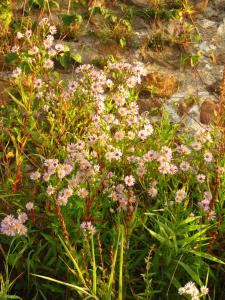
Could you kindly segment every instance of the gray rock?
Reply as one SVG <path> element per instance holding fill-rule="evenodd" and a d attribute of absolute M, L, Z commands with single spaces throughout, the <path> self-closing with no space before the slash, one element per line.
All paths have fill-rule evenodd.
<path fill-rule="evenodd" d="M 201 26 L 206 29 L 207 28 L 213 27 L 217 25 L 217 23 L 213 21 L 207 19 L 203 19 L 200 23 Z"/>
<path fill-rule="evenodd" d="M 223 20 L 223 23 L 220 24 L 217 30 L 217 35 L 222 36 L 224 37 L 225 35 L 225 17 Z"/>
<path fill-rule="evenodd" d="M 183 118 L 182 117 L 182 122 L 185 126 L 186 131 L 195 132 L 202 129 L 203 127 L 204 129 L 204 125 L 203 125 L 196 119 L 187 115 Z"/>
<path fill-rule="evenodd" d="M 172 122 L 176 123 L 180 123 L 181 119 L 178 114 L 174 107 L 170 104 L 164 104 L 163 107 L 165 112 L 169 114 L 171 117 Z"/>
<path fill-rule="evenodd" d="M 80 55 L 82 64 L 91 64 L 93 61 L 94 60 L 98 59 L 100 55 L 96 47 L 89 46 L 88 44 L 77 42 L 67 42 L 66 45 L 70 48 L 71 54 L 72 55 Z"/>
<path fill-rule="evenodd" d="M 217 16 L 217 11 L 212 8 L 213 7 L 208 6 L 207 11 L 206 9 L 205 15 L 209 18 Z"/>
<path fill-rule="evenodd" d="M 139 47 L 148 39 L 148 35 L 149 35 L 147 31 L 137 31 L 133 33 L 132 42 L 132 43 L 135 47 Z"/>
<path fill-rule="evenodd" d="M 189 110 L 189 114 L 194 117 L 199 117 L 200 111 L 199 105 L 195 104 L 197 105 L 195 105 Z"/>

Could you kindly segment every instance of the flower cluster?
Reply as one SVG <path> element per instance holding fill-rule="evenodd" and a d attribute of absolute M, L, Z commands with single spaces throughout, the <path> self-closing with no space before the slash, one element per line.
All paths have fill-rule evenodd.
<path fill-rule="evenodd" d="M 92 223 L 90 222 L 92 221 L 85 222 L 85 221 L 81 223 L 80 226 L 80 227 L 85 234 L 87 232 L 94 235 L 96 233 L 96 229 Z"/>
<path fill-rule="evenodd" d="M 21 61 L 28 63 L 31 67 L 32 70 L 39 67 L 45 68 L 46 70 L 54 68 L 54 63 L 53 58 L 65 51 L 65 48 L 63 44 L 54 42 L 54 36 L 57 32 L 56 26 L 52 26 L 47 18 L 43 18 L 40 22 L 37 30 L 41 33 L 42 39 L 37 43 L 36 36 L 37 32 L 32 32 L 32 30 L 28 29 L 24 32 L 18 31 L 16 35 L 17 43 L 11 50 L 12 53 L 17 53 L 20 57 Z M 21 68 L 17 67 L 12 73 L 12 78 L 20 78 L 23 72 Z M 40 77 L 35 80 L 34 87 L 39 90 L 43 87 L 43 83 Z M 19 41 L 23 46 L 22 49 L 18 44 Z M 23 55 L 26 51 L 28 55 Z M 40 95 L 42 95 L 42 91 L 39 91 Z"/>
<path fill-rule="evenodd" d="M 27 220 L 28 218 L 26 213 L 23 212 L 18 215 L 18 218 L 16 218 L 12 215 L 7 215 L 1 222 L 0 232 L 8 236 L 16 236 L 17 234 L 21 236 L 26 234 L 27 232 L 27 228 L 24 224 Z"/>
<path fill-rule="evenodd" d="M 182 203 L 185 198 L 190 202 L 192 190 L 186 184 L 182 188 L 183 182 L 189 178 L 193 178 L 193 182 L 201 184 L 199 191 L 204 193 L 206 176 L 199 172 L 200 161 L 206 168 L 211 168 L 212 154 L 208 149 L 212 141 L 211 130 L 207 128 L 197 131 L 189 144 L 178 140 L 165 145 L 162 141 L 158 143 L 154 142 L 155 138 L 159 138 L 155 129 L 158 125 L 152 122 L 150 117 L 146 115 L 141 115 L 133 91 L 146 74 L 143 64 L 115 63 L 109 63 L 103 71 L 95 69 L 93 65 L 82 65 L 75 70 L 76 78 L 65 84 L 66 91 L 62 90 L 60 96 L 68 102 L 77 99 L 77 104 L 80 108 L 79 114 L 89 120 L 87 124 L 83 129 L 82 136 L 73 137 L 75 141 L 67 144 L 67 156 L 64 162 L 59 162 L 58 159 L 52 158 L 45 160 L 43 172 L 37 171 L 32 173 L 30 177 L 34 180 L 42 179 L 49 184 L 46 189 L 48 196 L 54 196 L 59 206 L 66 206 L 69 200 L 80 198 L 87 201 L 93 196 L 96 202 L 99 194 L 103 194 L 112 200 L 111 204 L 116 203 L 118 211 L 132 212 L 135 204 L 139 203 L 140 195 L 148 195 L 157 201 L 164 192 L 160 187 L 156 188 L 157 183 L 165 182 L 172 176 L 177 183 L 174 187 L 175 195 L 166 201 L 165 205 L 174 201 L 178 204 Z M 48 111 L 54 110 L 59 97 L 53 88 L 50 92 L 48 91 L 45 96 L 47 100 L 50 99 Z M 35 84 L 41 86 L 42 82 L 40 80 Z M 199 160 L 199 164 L 192 162 Z"/>
<path fill-rule="evenodd" d="M 49 23 L 48 19 L 44 18 L 40 23 L 42 41 L 38 44 L 32 37 L 32 31 L 18 32 L 17 39 L 24 41 L 29 55 L 21 55 L 21 60 L 28 59 L 36 75 L 28 80 L 34 87 L 33 91 L 40 104 L 40 110 L 47 122 L 54 122 L 54 129 L 62 123 L 69 124 L 71 131 L 67 133 L 67 124 L 64 132 L 70 136 L 70 143 L 66 145 L 67 139 L 61 142 L 66 148 L 65 155 L 61 161 L 53 157 L 45 160 L 43 166 L 30 174 L 30 179 L 37 181 L 43 180 L 47 196 L 60 206 L 65 206 L 70 202 L 80 199 L 80 206 L 84 206 L 93 199 L 97 203 L 103 196 L 110 200 L 107 205 L 99 203 L 100 207 L 117 206 L 117 211 L 125 211 L 131 213 L 140 200 L 150 197 L 153 203 L 165 199 L 161 202 L 162 206 L 172 203 L 182 204 L 186 198 L 185 205 L 193 204 L 196 198 L 201 199 L 204 193 L 202 202 L 194 206 L 207 213 L 207 219 L 213 219 L 213 212 L 210 208 L 210 201 L 206 194 L 206 177 L 207 169 L 212 170 L 214 163 L 211 131 L 209 127 L 195 132 L 194 138 L 184 138 L 180 132 L 177 139 L 170 138 L 166 140 L 163 136 L 162 122 L 155 121 L 150 115 L 140 113 L 137 102 L 138 90 L 143 78 L 146 74 L 145 66 L 140 63 L 117 62 L 107 64 L 104 70 L 100 70 L 89 64 L 82 65 L 75 69 L 75 76 L 66 82 L 60 82 L 58 86 L 52 82 L 46 70 L 54 67 L 53 58 L 65 52 L 65 46 L 55 41 L 54 36 L 56 28 Z M 19 78 L 22 71 L 18 68 L 13 71 L 14 77 Z M 16 44 L 13 50 L 20 54 L 20 47 Z M 80 131 L 80 120 L 86 120 L 84 125 Z M 198 188 L 194 191 L 192 187 L 198 184 Z M 45 76 L 41 73 L 44 67 Z M 32 43 L 28 43 L 28 39 L 32 39 Z M 191 197 L 195 192 L 197 196 Z M 170 187 L 167 182 L 172 182 Z"/>
<path fill-rule="evenodd" d="M 209 290 L 208 289 L 206 286 L 202 286 L 200 289 L 200 292 L 199 290 L 196 286 L 194 282 L 189 282 L 183 287 L 179 288 L 178 293 L 181 295 L 186 295 L 191 297 L 191 300 L 198 300 L 203 296 L 207 295 Z"/>
<path fill-rule="evenodd" d="M 199 204 L 200 208 L 206 213 L 207 213 L 207 219 L 210 221 L 215 219 L 216 217 L 216 215 L 215 210 L 211 209 L 210 205 L 213 198 L 213 197 L 210 191 L 206 191 L 208 192 L 204 192 L 204 196 L 202 201 Z"/>

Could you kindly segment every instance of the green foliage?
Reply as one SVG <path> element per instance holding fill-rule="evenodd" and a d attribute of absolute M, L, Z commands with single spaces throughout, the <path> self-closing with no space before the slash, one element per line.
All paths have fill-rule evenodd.
<path fill-rule="evenodd" d="M 222 169 L 225 165 L 223 149 L 223 133 L 217 126 L 192 133 L 184 131 L 180 124 L 173 124 L 169 115 L 163 112 L 155 118 L 156 111 L 139 114 L 137 102 L 146 71 L 144 64 L 117 62 L 113 56 L 107 63 L 104 55 L 93 62 L 102 69 L 83 64 L 79 52 L 72 52 L 60 39 L 64 30 L 68 35 L 83 27 L 88 28 L 93 16 L 101 16 L 103 21 L 100 32 L 95 33 L 106 42 L 116 41 L 122 49 L 128 46 L 135 14 L 133 8 L 121 6 L 121 15 L 103 6 L 87 8 L 87 1 L 76 1 L 76 12 L 72 2 L 70 12 L 60 15 L 63 25 L 62 32 L 52 25 L 48 18 L 32 23 L 30 19 L 14 25 L 16 48 L 5 55 L 5 62 L 14 68 L 7 91 L 9 102 L 1 107 L 0 156 L 1 188 L 1 262 L 1 286 L 0 299 L 68 299 L 130 300 L 181 299 L 178 290 L 191 280 L 201 287 L 205 285 L 209 287 L 209 294 L 204 298 L 216 300 L 222 298 L 225 254 L 224 234 L 225 230 L 224 213 L 224 199 L 225 181 Z M 166 35 L 165 40 L 172 44 L 185 45 L 198 38 L 184 16 L 176 15 L 182 4 L 177 0 L 167 12 L 165 8 L 156 7 L 152 10 L 137 10 L 136 14 L 146 14 L 148 18 L 158 18 L 181 25 L 184 30 L 176 35 Z M 50 14 L 51 1 L 30 1 L 30 6 L 47 10 Z M 159 49 L 164 46 L 164 35 L 152 35 L 149 47 L 156 45 Z M 190 58 L 193 67 L 197 66 L 200 56 L 199 52 Z M 157 86 L 151 84 L 149 90 L 152 99 L 157 93 Z M 81 12 L 79 4 L 83 4 Z"/>

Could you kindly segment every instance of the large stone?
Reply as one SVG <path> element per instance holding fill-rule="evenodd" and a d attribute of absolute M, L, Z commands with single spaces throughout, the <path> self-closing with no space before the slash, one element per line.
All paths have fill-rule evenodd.
<path fill-rule="evenodd" d="M 178 110 L 179 115 L 184 116 L 182 115 L 188 114 L 189 114 L 189 113 L 191 109 L 194 105 L 196 102 L 195 98 L 193 97 L 189 97 L 185 99 L 179 103 Z"/>
<path fill-rule="evenodd" d="M 217 34 L 222 37 L 224 37 L 225 35 L 225 17 L 223 20 L 223 23 L 220 24 L 217 30 Z"/>
<path fill-rule="evenodd" d="M 214 101 L 209 99 L 209 100 L 204 101 L 201 106 L 200 111 L 200 119 L 201 123 L 205 124 L 209 124 L 215 122 L 217 118 L 218 114 L 219 106 L 219 104 Z"/>
<path fill-rule="evenodd" d="M 215 21 L 212 21 L 208 19 L 203 19 L 200 23 L 200 24 L 204 29 L 214 27 L 217 25 Z"/>
<path fill-rule="evenodd" d="M 159 110 L 161 108 L 162 104 L 162 100 L 161 100 L 158 98 L 150 98 L 146 99 L 142 98 L 143 99 L 138 99 L 137 103 L 139 107 L 139 111 L 141 114 L 145 112 L 150 112 L 154 109 Z"/>
<path fill-rule="evenodd" d="M 158 72 L 152 72 L 146 75 L 143 80 L 141 89 L 157 95 L 159 97 L 165 98 L 169 97 L 177 91 L 178 87 L 178 81 L 174 76 L 166 75 L 162 74 Z"/>

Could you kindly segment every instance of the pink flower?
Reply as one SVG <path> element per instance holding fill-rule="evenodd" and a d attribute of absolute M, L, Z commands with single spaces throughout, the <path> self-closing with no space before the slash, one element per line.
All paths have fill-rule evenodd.
<path fill-rule="evenodd" d="M 192 144 L 193 149 L 197 151 L 200 151 L 202 148 L 202 144 L 200 142 L 196 142 Z"/>
<path fill-rule="evenodd" d="M 124 180 L 126 185 L 129 186 L 133 186 L 135 182 L 135 178 L 131 175 L 130 176 L 126 176 Z"/>
<path fill-rule="evenodd" d="M 32 210 L 34 207 L 34 203 L 32 202 L 28 202 L 26 205 L 26 209 L 28 210 Z"/>
<path fill-rule="evenodd" d="M 188 171 L 190 167 L 190 164 L 188 162 L 184 161 L 180 164 L 180 169 L 183 171 Z"/>
<path fill-rule="evenodd" d="M 37 46 L 33 46 L 28 52 L 30 55 L 34 55 L 38 53 L 39 52 L 39 48 Z"/>
<path fill-rule="evenodd" d="M 77 193 L 79 197 L 85 199 L 88 195 L 88 191 L 84 188 L 80 188 L 82 189 L 79 189 Z"/>
<path fill-rule="evenodd" d="M 172 175 L 176 174 L 178 170 L 178 167 L 176 165 L 172 164 L 170 164 L 170 169 L 169 173 Z"/>
<path fill-rule="evenodd" d="M 14 78 L 18 78 L 22 73 L 22 72 L 21 68 L 18 67 L 13 71 L 12 76 Z"/>
<path fill-rule="evenodd" d="M 53 25 L 54 26 L 50 26 L 49 29 L 50 33 L 53 35 L 57 33 L 57 30 L 55 26 Z"/>
<path fill-rule="evenodd" d="M 166 162 L 167 163 L 161 163 L 158 169 L 160 173 L 165 174 L 171 173 L 170 172 L 170 164 Z"/>
<path fill-rule="evenodd" d="M 158 190 L 154 187 L 150 187 L 150 189 L 148 191 L 149 196 L 153 198 L 157 196 L 158 192 Z"/>
<path fill-rule="evenodd" d="M 143 130 L 139 131 L 138 135 L 140 139 L 141 137 L 141 140 L 145 140 L 150 134 L 148 130 L 144 129 L 146 130 Z"/>
<path fill-rule="evenodd" d="M 26 213 L 24 212 L 23 212 L 18 215 L 18 219 L 22 224 L 26 222 L 28 219 L 28 217 Z"/>
<path fill-rule="evenodd" d="M 67 204 L 68 200 L 69 199 L 62 194 L 60 194 L 57 199 L 57 204 L 60 206 L 65 206 Z"/>
<path fill-rule="evenodd" d="M 115 139 L 119 141 L 123 139 L 125 135 L 126 134 L 122 131 L 117 131 L 114 136 Z"/>
<path fill-rule="evenodd" d="M 42 80 L 41 79 L 37 79 L 36 81 L 35 79 L 34 86 L 34 87 L 38 88 L 38 89 L 42 87 Z"/>
<path fill-rule="evenodd" d="M 60 52 L 63 52 L 64 50 L 64 45 L 60 44 L 56 44 L 55 47 L 56 50 Z"/>
<path fill-rule="evenodd" d="M 24 35 L 20 32 L 17 32 L 17 39 L 19 39 L 23 38 Z"/>
<path fill-rule="evenodd" d="M 44 63 L 44 67 L 47 69 L 49 69 L 53 68 L 54 64 L 54 62 L 50 59 L 46 59 Z"/>
<path fill-rule="evenodd" d="M 156 153 L 155 151 L 151 150 L 148 151 L 148 152 L 144 154 L 144 161 L 149 162 L 150 162 L 155 159 L 156 159 L 157 154 Z"/>
<path fill-rule="evenodd" d="M 31 173 L 30 178 L 33 180 L 38 180 L 41 176 L 40 172 L 36 171 L 36 172 Z"/>
<path fill-rule="evenodd" d="M 142 164 L 140 164 L 137 169 L 137 171 L 136 171 L 138 176 L 143 177 L 146 173 L 147 172 L 145 166 Z"/>
<path fill-rule="evenodd" d="M 125 104 L 125 99 L 123 97 L 116 95 L 118 96 L 114 96 L 114 100 L 117 106 L 121 106 Z"/>
<path fill-rule="evenodd" d="M 199 174 L 195 177 L 197 178 L 198 182 L 202 183 L 206 182 L 205 181 L 206 176 L 203 174 Z"/>
<path fill-rule="evenodd" d="M 115 160 L 120 160 L 122 156 L 122 154 L 121 150 L 118 149 L 114 149 L 116 150 L 112 152 L 112 158 L 117 159 Z"/>
<path fill-rule="evenodd" d="M 208 151 L 206 151 L 204 155 L 204 158 L 206 162 L 211 162 L 213 158 L 213 157 L 212 153 Z"/>
<path fill-rule="evenodd" d="M 50 184 L 47 188 L 47 194 L 50 195 L 54 194 L 55 192 L 55 188 L 51 185 Z"/>
<path fill-rule="evenodd" d="M 175 199 L 176 203 L 181 203 L 184 198 L 186 197 L 186 193 L 184 189 L 180 189 L 178 190 L 177 190 Z"/>

